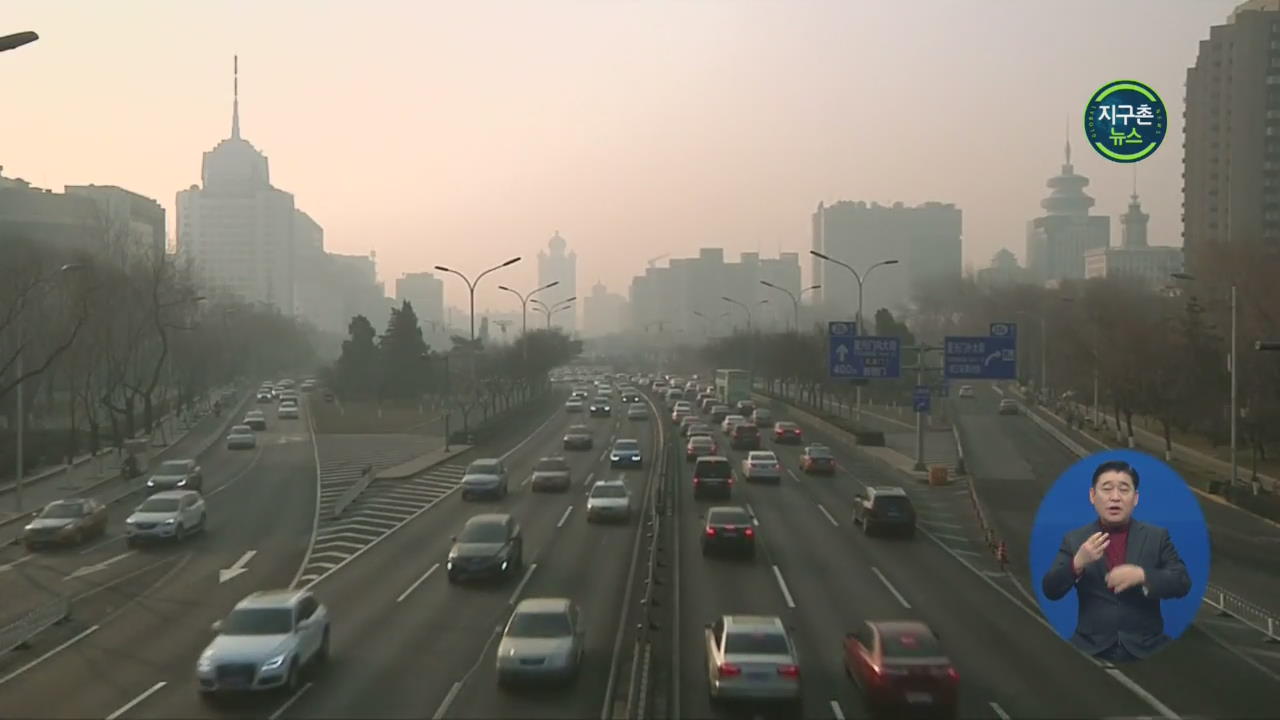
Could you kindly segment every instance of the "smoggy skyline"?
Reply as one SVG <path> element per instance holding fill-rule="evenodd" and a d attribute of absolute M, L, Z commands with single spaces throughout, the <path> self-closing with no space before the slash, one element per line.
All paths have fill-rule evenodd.
<path fill-rule="evenodd" d="M 819 201 L 954 202 L 964 211 L 964 261 L 981 268 L 1003 246 L 1024 260 L 1025 221 L 1040 214 L 1045 180 L 1059 172 L 1065 133 L 1070 132 L 1076 171 L 1090 178 L 1095 213 L 1111 215 L 1114 244 L 1131 187 L 1133 167 L 1106 162 L 1085 146 L 1080 118 L 1089 94 L 1110 79 L 1138 78 L 1160 92 L 1171 112 L 1165 145 L 1137 171 L 1152 244 L 1180 245 L 1182 108 L 1184 77 L 1211 25 L 1223 23 L 1237 1 L 1026 4 L 819 2 L 600 2 L 549 0 L 539 3 L 304 2 L 177 4 L 155 0 L 102 4 L 84 1 L 7 3 L 3 31 L 36 30 L 41 41 L 0 56 L 8 111 L 0 116 L 0 161 L 6 173 L 58 191 L 66 184 L 114 184 L 153 197 L 165 206 L 172 235 L 175 192 L 199 182 L 201 154 L 230 133 L 233 54 L 240 55 L 241 133 L 271 160 L 272 180 L 324 227 L 329 252 L 378 254 L 379 276 L 393 293 L 395 277 L 445 264 L 470 274 L 515 254 L 526 260 L 485 280 L 476 304 L 501 311 L 516 303 L 495 285 L 534 286 L 537 253 L 557 229 L 579 255 L 578 285 L 584 295 L 598 279 L 620 295 L 654 255 L 690 256 L 708 245 L 728 251 L 808 252 L 811 214 Z M 465 302 L 461 281 L 446 276 L 446 302 Z"/>

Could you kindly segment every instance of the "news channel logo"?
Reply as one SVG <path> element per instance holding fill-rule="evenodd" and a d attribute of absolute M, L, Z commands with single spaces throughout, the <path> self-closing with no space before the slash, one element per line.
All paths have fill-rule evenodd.
<path fill-rule="evenodd" d="M 1042 499 L 1032 530 L 1029 557 L 1035 594 L 1045 618 L 1063 639 L 1070 641 L 1077 627 L 1079 605 L 1076 591 L 1069 592 L 1059 600 L 1050 600 L 1045 596 L 1041 580 L 1053 565 L 1067 533 L 1099 520 L 1098 512 L 1089 500 L 1093 473 L 1103 463 L 1117 460 L 1129 463 L 1139 474 L 1138 500 L 1132 515 L 1133 520 L 1166 529 L 1191 579 L 1190 591 L 1184 597 L 1160 600 L 1165 635 L 1176 640 L 1190 625 L 1197 615 L 1208 585 L 1211 561 L 1209 532 L 1197 497 L 1173 468 L 1155 456 L 1133 450 L 1112 450 L 1093 454 L 1080 460 L 1062 473 Z"/>
<path fill-rule="evenodd" d="M 1131 80 L 1118 80 L 1106 84 L 1091 96 L 1085 111 L 1085 131 L 1091 147 L 1103 157 L 1118 163 L 1134 163 L 1149 157 L 1157 150 L 1164 140 L 1167 128 L 1167 117 L 1165 105 L 1155 90 L 1142 82 Z"/>

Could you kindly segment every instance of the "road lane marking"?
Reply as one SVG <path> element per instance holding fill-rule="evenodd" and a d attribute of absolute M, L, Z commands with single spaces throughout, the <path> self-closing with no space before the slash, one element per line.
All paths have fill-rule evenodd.
<path fill-rule="evenodd" d="M 989 705 L 1001 720 L 1011 720 L 1009 715 L 996 701 L 990 701 Z"/>
<path fill-rule="evenodd" d="M 206 498 L 211 497 L 230 487 L 238 481 L 255 467 L 262 455 L 265 445 L 258 445 L 253 458 L 247 466 L 228 481 L 210 491 L 209 493 L 204 494 Z"/>
<path fill-rule="evenodd" d="M 943 522 L 935 520 L 931 520 L 926 518 L 922 518 L 918 521 L 926 525 L 945 527 L 960 529 L 963 526 L 959 524 Z"/>
<path fill-rule="evenodd" d="M 746 507 L 748 511 L 751 516 L 753 525 L 758 527 L 760 523 L 756 514 L 756 513 L 750 503 L 746 503 Z"/>
<path fill-rule="evenodd" d="M 86 637 L 99 629 L 100 625 L 93 625 L 70 639 L 55 647 L 39 657 L 13 671 L 7 675 L 0 677 L 0 686 L 42 662 L 57 653 Z"/>
<path fill-rule="evenodd" d="M 95 564 L 85 566 L 78 568 L 70 574 L 64 577 L 64 582 L 104 570 L 119 561 L 136 554 L 136 551 L 131 550 Z"/>
<path fill-rule="evenodd" d="M 969 539 L 962 536 L 933 532 L 934 537 L 943 538 L 949 540 L 969 543 Z"/>
<path fill-rule="evenodd" d="M 872 571 L 890 591 L 905 609 L 911 610 L 911 606 L 901 594 L 890 582 L 877 567 L 872 566 Z"/>
<path fill-rule="evenodd" d="M 794 609 L 796 605 L 792 596 L 778 566 L 773 564 L 772 568 L 774 574 L 788 607 Z"/>
<path fill-rule="evenodd" d="M 839 525 L 838 521 L 831 515 L 823 505 L 819 503 L 817 506 L 824 516 L 830 521 L 832 525 L 838 527 Z"/>
<path fill-rule="evenodd" d="M 299 699 L 306 693 L 313 684 L 312 682 L 307 682 L 292 696 L 287 700 L 270 716 L 268 720 L 278 720 L 283 714 L 288 709 Z"/>
<path fill-rule="evenodd" d="M 115 720 L 131 709 L 162 688 L 167 684 L 165 681 L 160 681 L 144 692 L 114 712 L 107 716 L 106 720 Z"/>
<path fill-rule="evenodd" d="M 27 554 L 12 562 L 4 565 L 0 565 L 0 572 L 4 572 L 10 570 L 14 567 L 30 560 L 36 556 L 33 554 Z"/>
<path fill-rule="evenodd" d="M 957 553 L 978 557 L 982 556 L 981 552 L 965 549 L 952 548 L 953 551 Z"/>
<path fill-rule="evenodd" d="M 800 477 L 795 474 L 792 470 L 788 468 L 787 471 L 788 475 L 796 482 L 799 483 L 801 482 Z"/>
<path fill-rule="evenodd" d="M 573 505 L 569 505 L 566 509 L 556 526 L 558 528 L 562 528 L 564 525 L 574 507 Z"/>
<path fill-rule="evenodd" d="M 1112 667 L 1104 669 L 1106 673 L 1125 686 L 1148 703 L 1154 709 L 1164 717 L 1170 720 L 1179 720 L 1180 716 L 1161 702 L 1157 698 L 1118 669 Z"/>
<path fill-rule="evenodd" d="M 462 685 L 462 681 L 456 681 L 451 687 L 440 705 L 433 716 L 433 720 L 442 720 L 445 716 L 449 707 L 454 700 L 461 689 Z"/>
<path fill-rule="evenodd" d="M 400 603 L 430 576 L 439 567 L 439 563 L 436 563 L 429 569 L 397 598 L 396 602 Z"/>
<path fill-rule="evenodd" d="M 248 571 L 245 567 L 248 563 L 256 554 L 257 550 L 248 550 L 229 568 L 219 569 L 219 584 L 236 577 Z"/>
<path fill-rule="evenodd" d="M 526 571 L 524 576 L 518 584 L 509 600 L 509 605 L 514 605 L 537 566 L 537 563 L 532 563 Z"/>
<path fill-rule="evenodd" d="M 79 551 L 80 555 L 88 554 L 104 547 L 110 544 L 124 539 L 124 535 L 116 535 L 114 536 L 109 536 L 94 544 L 86 548 Z M 22 562 L 21 559 L 9 565 L 0 565 L 0 573 L 12 566 Z"/>
<path fill-rule="evenodd" d="M 610 451 L 606 448 L 602 453 L 599 459 L 600 462 L 603 462 L 608 456 L 609 452 Z"/>
<path fill-rule="evenodd" d="M 845 720 L 845 716 L 837 700 L 831 700 L 830 705 L 834 719 L 837 720 Z"/>

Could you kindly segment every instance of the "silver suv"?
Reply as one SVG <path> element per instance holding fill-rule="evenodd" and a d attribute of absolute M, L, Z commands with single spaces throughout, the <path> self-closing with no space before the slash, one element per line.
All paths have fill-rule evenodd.
<path fill-rule="evenodd" d="M 461 481 L 461 492 L 463 500 L 468 500 L 474 497 L 483 497 L 504 498 L 508 492 L 507 471 L 502 459 L 491 458 L 474 460 L 468 467 Z"/>
<path fill-rule="evenodd" d="M 203 531 L 206 526 L 206 506 L 201 494 L 190 490 L 170 490 L 156 493 L 145 500 L 126 518 L 125 527 L 126 545 L 133 547 L 142 541 L 169 540 L 180 542 L 193 533 Z"/>
<path fill-rule="evenodd" d="M 196 668 L 199 694 L 208 701 L 221 692 L 258 691 L 284 687 L 293 693 L 299 688 L 301 670 L 325 662 L 329 655 L 330 620 L 327 609 L 310 592 L 303 590 L 275 590 L 254 593 L 240 601 L 225 619 L 214 623 L 212 627 L 217 636 L 200 655 Z"/>

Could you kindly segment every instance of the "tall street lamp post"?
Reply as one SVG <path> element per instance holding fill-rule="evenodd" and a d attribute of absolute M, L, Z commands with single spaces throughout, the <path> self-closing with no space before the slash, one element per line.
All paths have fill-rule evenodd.
<path fill-rule="evenodd" d="M 498 289 L 514 294 L 519 299 L 522 309 L 522 334 L 527 334 L 527 314 L 528 302 L 536 294 L 540 292 L 559 285 L 560 281 L 556 280 L 537 288 L 524 295 L 510 287 L 503 285 L 498 286 Z"/>
<path fill-rule="evenodd" d="M 793 305 L 793 329 L 799 331 L 799 301 L 798 296 L 787 289 L 765 280 L 760 280 L 760 284 L 784 293 L 789 297 Z M 802 290 L 800 294 L 821 288 L 821 285 L 813 285 Z"/>
<path fill-rule="evenodd" d="M 1230 320 L 1231 324 L 1228 357 L 1228 370 L 1230 377 L 1229 403 L 1230 421 L 1229 425 L 1231 464 L 1231 485 L 1239 484 L 1238 475 L 1237 440 L 1238 420 L 1237 340 L 1238 320 L 1237 286 L 1233 281 L 1230 287 Z M 1196 276 L 1183 272 L 1175 272 L 1170 275 L 1176 279 L 1195 282 Z"/>
<path fill-rule="evenodd" d="M 461 278 L 467 286 L 469 292 L 470 312 L 470 339 L 474 344 L 475 336 L 475 290 L 481 279 L 488 274 L 519 262 L 522 258 L 517 256 L 482 272 L 472 281 L 465 275 L 458 271 L 443 265 L 436 265 L 435 269 L 442 272 L 451 273 Z"/>

